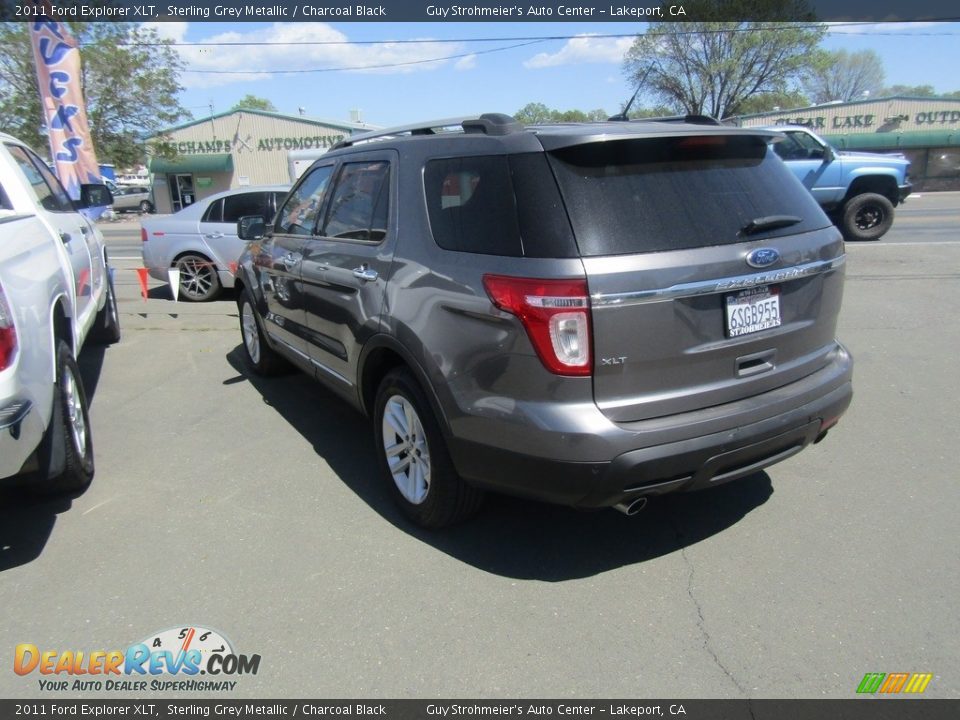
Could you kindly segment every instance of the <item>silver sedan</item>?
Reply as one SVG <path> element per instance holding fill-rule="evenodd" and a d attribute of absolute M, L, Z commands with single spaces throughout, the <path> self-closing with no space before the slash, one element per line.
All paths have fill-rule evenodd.
<path fill-rule="evenodd" d="M 151 276 L 168 282 L 170 269 L 179 269 L 179 296 L 188 301 L 206 301 L 216 298 L 223 288 L 233 287 L 236 264 L 246 244 L 236 234 L 237 219 L 244 216 L 259 215 L 269 221 L 275 213 L 277 206 L 289 189 L 289 184 L 240 188 L 216 194 L 200 200 L 173 214 L 144 217 L 141 221 L 141 246 L 144 265 Z"/>

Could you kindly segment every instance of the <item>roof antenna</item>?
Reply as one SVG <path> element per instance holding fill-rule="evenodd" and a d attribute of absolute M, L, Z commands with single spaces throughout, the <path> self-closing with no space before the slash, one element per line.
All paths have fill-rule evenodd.
<path fill-rule="evenodd" d="M 640 91 L 647 77 L 656 63 L 652 62 L 648 67 L 638 82 L 637 87 L 635 91 L 630 99 L 619 113 L 608 118 L 609 121 L 615 121 L 626 122 L 629 120 L 628 113 Z"/>

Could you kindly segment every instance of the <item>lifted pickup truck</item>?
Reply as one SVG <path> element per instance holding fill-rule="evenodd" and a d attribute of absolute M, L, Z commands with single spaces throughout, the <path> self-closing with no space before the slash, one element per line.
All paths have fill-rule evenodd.
<path fill-rule="evenodd" d="M 908 177 L 910 162 L 901 156 L 836 150 L 816 134 L 802 126 L 776 126 L 770 128 L 786 134 L 786 139 L 774 145 L 774 149 L 798 179 L 810 190 L 817 201 L 848 240 L 878 240 L 892 227 L 895 206 L 903 201 L 912 192 Z"/>
<path fill-rule="evenodd" d="M 115 297 L 102 236 L 94 224 L 78 211 L 90 207 L 108 205 L 112 199 L 105 185 L 82 185 L 80 201 L 74 202 L 40 158 L 16 138 L 0 133 L 0 481 L 13 478 L 43 492 L 71 492 L 85 489 L 94 475 L 93 449 L 86 396 L 75 358 L 89 337 L 108 343 L 121 338 Z"/>

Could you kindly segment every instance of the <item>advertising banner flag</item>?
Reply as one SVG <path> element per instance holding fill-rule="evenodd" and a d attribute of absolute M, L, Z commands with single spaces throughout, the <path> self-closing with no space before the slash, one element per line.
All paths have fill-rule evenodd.
<path fill-rule="evenodd" d="M 41 101 L 49 137 L 51 155 L 56 173 L 72 199 L 80 199 L 80 184 L 101 182 L 99 168 L 93 146 L 80 82 L 81 76 L 80 55 L 76 40 L 71 36 L 64 23 L 46 20 L 31 22 L 31 37 Z"/>

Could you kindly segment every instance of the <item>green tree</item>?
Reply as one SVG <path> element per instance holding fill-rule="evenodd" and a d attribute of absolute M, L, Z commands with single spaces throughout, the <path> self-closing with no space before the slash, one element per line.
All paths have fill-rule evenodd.
<path fill-rule="evenodd" d="M 815 103 L 823 103 L 836 100 L 847 101 L 861 99 L 865 96 L 874 95 L 882 88 L 885 75 L 881 58 L 874 50 L 867 50 L 849 53 L 845 50 L 821 53 L 816 62 L 815 66 L 804 81 L 804 88 Z"/>
<path fill-rule="evenodd" d="M 805 107 L 812 104 L 807 96 L 797 90 L 790 92 L 783 92 L 763 93 L 751 96 L 740 103 L 737 108 L 735 114 L 740 115 L 746 115 L 762 113 L 780 110 L 786 110 Z"/>
<path fill-rule="evenodd" d="M 66 22 L 68 29 L 80 44 L 82 89 L 95 150 L 99 161 L 113 163 L 121 167 L 130 166 L 142 160 L 145 154 L 144 137 L 190 116 L 178 101 L 181 60 L 168 41 L 161 40 L 156 31 L 128 23 L 86 23 Z M 42 151 L 47 146 L 28 23 L 0 23 L 0 129 L 13 135 Z"/>
<path fill-rule="evenodd" d="M 514 114 L 516 120 L 524 124 L 534 124 L 568 122 L 582 122 L 606 120 L 608 115 L 604 110 L 600 109 L 585 111 L 575 109 L 563 111 L 549 108 L 542 103 L 529 103 Z"/>
<path fill-rule="evenodd" d="M 786 92 L 808 72 L 818 53 L 817 47 L 825 32 L 826 25 L 812 24 L 815 18 L 806 0 L 692 0 L 683 4 L 688 17 L 698 17 L 700 21 L 679 23 L 667 22 L 649 23 L 646 33 L 637 37 L 624 62 L 624 71 L 632 83 L 642 83 L 642 93 L 676 112 L 708 114 L 721 119 L 735 113 L 746 99 L 758 94 Z M 786 16 L 803 22 L 775 22 Z M 734 21 L 737 17 L 751 17 L 751 22 Z"/>
<path fill-rule="evenodd" d="M 931 98 L 939 96 L 932 85 L 925 85 L 911 86 L 900 84 L 896 84 L 891 86 L 883 88 L 880 92 L 882 96 L 901 96 Z"/>
<path fill-rule="evenodd" d="M 247 94 L 232 107 L 232 110 L 248 109 L 272 112 L 277 112 L 277 109 L 270 100 L 259 97 L 251 94 Z"/>

